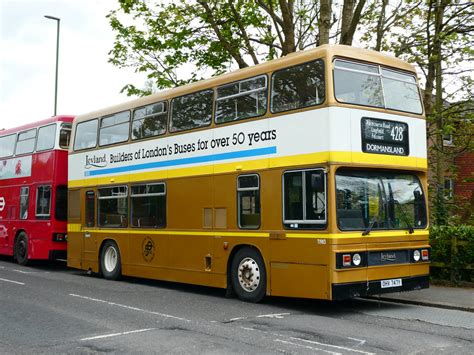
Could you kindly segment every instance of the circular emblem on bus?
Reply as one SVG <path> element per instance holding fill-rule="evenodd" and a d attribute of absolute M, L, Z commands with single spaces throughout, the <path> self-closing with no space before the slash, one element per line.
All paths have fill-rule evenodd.
<path fill-rule="evenodd" d="M 153 260 L 155 252 L 155 245 L 152 239 L 148 237 L 147 237 L 143 240 L 142 245 L 142 249 L 143 257 L 146 262 L 150 262 Z"/>

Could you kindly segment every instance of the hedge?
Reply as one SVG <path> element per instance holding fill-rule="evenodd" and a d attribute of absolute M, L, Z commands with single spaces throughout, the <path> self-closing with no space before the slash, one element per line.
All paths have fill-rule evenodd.
<path fill-rule="evenodd" d="M 449 280 L 456 283 L 462 281 L 473 282 L 474 250 L 474 226 L 468 225 L 461 225 L 457 226 L 432 226 L 430 229 L 430 243 L 432 247 L 431 252 L 431 274 L 433 278 L 438 279 Z"/>

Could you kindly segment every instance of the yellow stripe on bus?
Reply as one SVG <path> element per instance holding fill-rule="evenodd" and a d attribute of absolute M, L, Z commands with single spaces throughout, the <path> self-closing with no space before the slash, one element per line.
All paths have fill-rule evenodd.
<path fill-rule="evenodd" d="M 214 174 L 238 171 L 249 171 L 269 168 L 284 167 L 288 167 L 299 165 L 317 164 L 327 162 L 352 163 L 386 165 L 410 168 L 426 169 L 427 165 L 427 158 L 422 158 L 380 155 L 355 152 L 323 152 L 319 153 L 315 153 L 291 156 L 261 159 L 194 167 L 166 170 L 159 170 L 139 173 L 115 175 L 97 178 L 92 178 L 76 180 L 72 180 L 68 182 L 70 188 L 124 183 L 154 180 L 159 180 L 168 178 L 183 177 Z"/>
<path fill-rule="evenodd" d="M 157 229 L 149 230 L 127 229 L 113 229 L 107 228 L 97 229 L 85 228 L 81 229 L 81 224 L 68 224 L 68 232 L 84 232 L 95 233 L 118 234 L 143 234 L 178 235 L 201 236 L 226 236 L 249 237 L 269 237 L 269 233 L 263 232 L 238 232 L 200 231 L 188 231 L 184 230 L 180 231 L 156 230 Z"/>
<path fill-rule="evenodd" d="M 68 232 L 82 232 L 114 234 L 145 234 L 176 235 L 205 236 L 240 237 L 263 237 L 268 238 L 271 234 L 267 232 L 245 232 L 195 231 L 177 230 L 173 231 L 163 230 L 149 230 L 127 229 L 114 229 L 106 228 L 100 229 L 82 228 L 81 224 L 68 224 Z M 326 234 L 322 233 L 318 234 L 310 233 L 290 233 L 292 232 L 284 234 L 288 238 L 321 239 L 354 238 L 362 238 L 362 232 L 340 233 L 330 233 Z M 395 231 L 373 231 L 368 235 L 363 237 L 373 238 L 388 237 L 393 237 L 403 235 L 410 235 L 408 230 L 399 230 Z M 428 236 L 428 231 L 426 230 L 415 230 L 412 236 Z"/>

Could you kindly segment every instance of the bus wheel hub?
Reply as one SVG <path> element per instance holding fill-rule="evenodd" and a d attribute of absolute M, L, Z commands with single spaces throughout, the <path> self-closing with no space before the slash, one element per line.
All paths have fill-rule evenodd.
<path fill-rule="evenodd" d="M 242 260 L 239 265 L 238 270 L 238 279 L 241 286 L 244 290 L 248 292 L 252 292 L 257 289 L 260 281 L 260 272 L 259 267 L 256 261 L 251 258 L 247 257 Z"/>

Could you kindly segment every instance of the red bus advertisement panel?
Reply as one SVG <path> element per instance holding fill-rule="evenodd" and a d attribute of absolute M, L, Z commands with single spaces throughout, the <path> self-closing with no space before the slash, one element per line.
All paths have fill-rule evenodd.
<path fill-rule="evenodd" d="M 73 116 L 58 116 L 49 119 L 12 129 L 0 131 L 0 254 L 13 256 L 18 263 L 24 265 L 31 259 L 57 259 L 66 257 L 67 219 L 67 152 Z"/>

